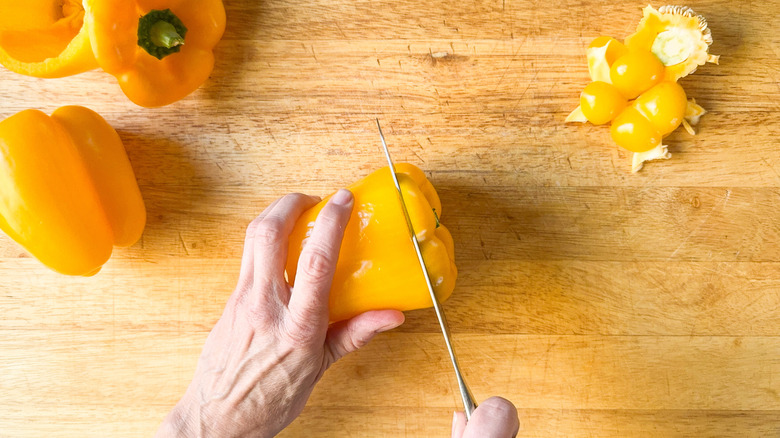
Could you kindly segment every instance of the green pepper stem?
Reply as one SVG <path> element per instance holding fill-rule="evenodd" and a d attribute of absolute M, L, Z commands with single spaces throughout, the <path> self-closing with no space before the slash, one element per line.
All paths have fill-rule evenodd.
<path fill-rule="evenodd" d="M 150 40 L 158 47 L 170 48 L 184 44 L 184 38 L 177 32 L 175 27 L 170 23 L 166 21 L 158 21 L 150 28 Z"/>
<path fill-rule="evenodd" d="M 152 10 L 148 13 L 139 19 L 137 37 L 138 35 L 138 46 L 142 48 L 148 53 L 158 59 L 162 59 L 167 56 L 180 51 L 182 45 L 184 45 L 187 31 L 186 27 L 181 21 L 169 8 L 165 10 Z"/>

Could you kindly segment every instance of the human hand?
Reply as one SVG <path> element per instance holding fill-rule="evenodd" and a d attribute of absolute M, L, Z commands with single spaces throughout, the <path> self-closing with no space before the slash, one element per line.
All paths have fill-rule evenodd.
<path fill-rule="evenodd" d="M 319 200 L 299 193 L 288 195 L 274 202 L 248 226 L 238 286 L 229 299 L 221 317 L 207 338 L 192 381 L 185 395 L 164 421 L 156 436 L 229 437 L 272 437 L 288 425 L 300 414 L 316 383 L 328 367 L 340 358 L 366 344 L 375 334 L 394 328 L 403 323 L 403 313 L 393 310 L 371 311 L 329 326 L 328 300 L 343 235 L 355 200 L 349 191 L 341 190 L 334 196 L 317 217 L 312 233 L 300 256 L 294 288 L 284 278 L 289 236 L 298 217 Z"/>
<path fill-rule="evenodd" d="M 515 437 L 519 431 L 519 421 L 516 407 L 509 401 L 500 397 L 492 397 L 486 400 L 475 409 L 467 424 L 464 412 L 456 412 L 453 419 L 452 438 L 508 438 Z"/>

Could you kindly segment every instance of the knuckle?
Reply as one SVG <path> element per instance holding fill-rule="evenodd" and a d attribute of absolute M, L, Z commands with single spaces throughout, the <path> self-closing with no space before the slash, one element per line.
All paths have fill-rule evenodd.
<path fill-rule="evenodd" d="M 296 192 L 285 195 L 285 197 L 291 200 L 296 202 L 303 201 L 307 201 L 311 198 L 309 196 L 302 193 Z"/>
<path fill-rule="evenodd" d="M 305 250 L 305 255 L 302 256 L 302 264 L 301 269 L 308 278 L 313 282 L 317 283 L 329 280 L 333 273 L 334 262 L 328 251 L 321 248 L 310 244 Z"/>
<path fill-rule="evenodd" d="M 246 236 L 250 238 L 254 236 L 255 230 L 260 222 L 261 222 L 263 218 L 262 216 L 257 216 L 259 217 L 254 218 L 249 224 L 246 229 Z"/>
<path fill-rule="evenodd" d="M 285 227 L 283 222 L 279 219 L 274 217 L 267 217 L 255 226 L 252 231 L 253 232 L 252 237 L 262 244 L 269 246 L 277 244 L 282 239 Z"/>
<path fill-rule="evenodd" d="M 365 346 L 370 340 L 372 336 L 365 334 L 357 333 L 353 329 L 350 334 L 347 338 L 347 351 L 353 352 Z"/>
<path fill-rule="evenodd" d="M 253 327 L 259 329 L 266 329 L 278 326 L 283 316 L 283 311 L 282 306 L 278 304 L 275 300 L 262 299 L 260 300 L 248 300 L 252 302 L 245 302 L 242 312 L 246 321 Z"/>
<path fill-rule="evenodd" d="M 302 204 L 311 202 L 311 198 L 307 195 L 300 193 L 291 193 L 282 197 L 280 202 L 285 204 L 294 205 Z"/>
<path fill-rule="evenodd" d="M 247 306 L 244 312 L 246 319 L 250 322 L 252 326 L 264 326 L 269 324 L 269 313 L 266 309 L 262 309 L 258 306 Z"/>
<path fill-rule="evenodd" d="M 336 206 L 329 203 L 323 210 L 318 218 L 320 221 L 322 226 L 329 229 L 342 229 L 349 217 L 349 212 L 342 207 Z"/>
<path fill-rule="evenodd" d="M 298 319 L 293 317 L 285 319 L 285 324 L 281 324 L 281 331 L 286 340 L 294 347 L 301 347 L 306 346 L 312 343 L 316 337 L 316 332 L 312 324 L 305 323 L 305 317 L 303 323 Z"/>

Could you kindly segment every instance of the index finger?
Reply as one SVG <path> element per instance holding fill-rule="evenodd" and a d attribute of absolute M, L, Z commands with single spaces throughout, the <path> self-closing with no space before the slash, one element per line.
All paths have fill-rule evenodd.
<path fill-rule="evenodd" d="M 354 201 L 352 194 L 347 190 L 341 190 L 335 194 L 318 215 L 311 235 L 304 247 L 299 258 L 293 290 L 288 307 L 295 326 L 292 328 L 304 335 L 310 335 L 321 332 L 323 337 L 328 323 L 328 306 L 329 294 L 335 272 L 344 232 L 350 216 Z"/>

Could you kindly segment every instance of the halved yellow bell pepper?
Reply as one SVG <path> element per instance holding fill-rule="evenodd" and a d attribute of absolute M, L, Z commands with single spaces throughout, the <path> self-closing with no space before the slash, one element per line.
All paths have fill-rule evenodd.
<path fill-rule="evenodd" d="M 179 100 L 197 89 L 208 77 L 214 66 L 213 48 L 221 38 L 225 28 L 225 11 L 221 0 L 24 0 L 0 0 L 0 64 L 15 72 L 32 76 L 48 78 L 72 75 L 99 67 L 116 77 L 124 93 L 136 104 L 147 107 L 163 106 Z"/>
<path fill-rule="evenodd" d="M 409 233 L 389 168 L 385 167 L 373 173 L 349 187 L 354 195 L 355 202 L 351 217 L 346 227 L 330 296 L 330 321 L 334 322 L 346 319 L 368 310 L 391 309 L 403 311 L 431 307 L 432 303 Z M 454 263 L 454 244 L 451 234 L 439 221 L 441 204 L 435 189 L 418 167 L 407 163 L 398 163 L 396 170 L 404 197 L 437 298 L 444 302 L 451 294 L 455 285 L 457 269 Z M 302 214 L 291 235 L 286 271 L 289 281 L 294 284 L 298 260 L 316 219 L 328 198 Z"/>
<path fill-rule="evenodd" d="M 48 267 L 63 274 L 88 276 L 97 273 L 110 256 L 114 246 L 130 246 L 139 239 L 145 226 L 146 212 L 134 174 L 122 143 L 116 131 L 98 114 L 84 107 L 67 106 L 57 109 L 50 117 L 38 110 L 25 110 L 0 122 L 0 228 Z"/>
<path fill-rule="evenodd" d="M 87 29 L 84 25 L 84 10 L 79 0 L 0 0 L 0 63 L 10 70 L 25 75 L 47 78 L 63 77 L 84 72 L 98 67 L 91 46 Z"/>

